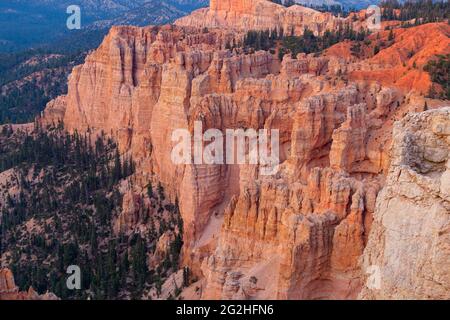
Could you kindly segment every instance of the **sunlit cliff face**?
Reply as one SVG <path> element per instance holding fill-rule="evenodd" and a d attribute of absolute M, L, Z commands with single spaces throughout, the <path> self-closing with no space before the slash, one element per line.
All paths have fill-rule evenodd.
<path fill-rule="evenodd" d="M 432 233 L 448 226 L 448 199 L 445 189 L 448 184 L 448 108 L 407 117 L 393 131 L 394 123 L 408 113 L 425 111 L 424 89 L 430 85 L 430 77 L 420 68 L 437 53 L 448 53 L 450 28 L 447 23 L 435 23 L 395 31 L 391 44 L 374 56 L 368 45 L 358 58 L 351 54 L 351 40 L 336 45 L 319 54 L 285 55 L 281 61 L 276 51 L 245 52 L 241 49 L 226 49 L 226 43 L 241 41 L 248 30 L 284 28 L 300 35 L 306 26 L 317 35 L 350 21 L 301 7 L 285 8 L 264 0 L 229 1 L 212 1 L 210 9 L 202 9 L 176 22 L 174 26 L 150 27 L 114 27 L 97 50 L 71 72 L 68 95 L 49 103 L 42 120 L 45 125 L 61 118 L 67 130 L 94 134 L 103 132 L 117 139 L 122 154 L 132 155 L 138 166 L 133 181 L 125 192 L 139 194 L 154 177 L 161 181 L 172 200 L 178 199 L 184 223 L 182 264 L 191 268 L 202 286 L 202 296 L 185 294 L 187 298 L 222 299 L 331 299 L 422 297 L 448 298 L 449 291 L 438 283 L 448 283 L 444 234 Z M 177 129 L 195 136 L 196 123 L 201 123 L 202 133 L 214 129 L 224 132 L 237 129 L 272 130 L 279 132 L 279 167 L 274 175 L 262 175 L 258 163 L 237 164 L 196 162 L 176 163 L 170 159 L 176 143 L 172 138 Z M 406 285 L 396 291 L 391 291 L 395 284 L 393 279 L 413 258 L 415 252 L 423 262 L 432 259 L 429 277 L 435 280 L 421 282 L 420 291 Z M 438 159 L 431 159 L 430 172 L 438 172 L 441 178 L 429 178 L 426 173 L 411 173 L 411 162 L 430 164 L 420 153 L 405 155 L 406 134 L 413 140 L 426 136 L 423 153 L 434 152 L 443 155 Z M 428 240 L 416 244 L 414 251 L 387 230 L 393 228 L 411 236 L 419 234 Z M 118 221 L 123 222 L 139 208 L 130 195 Z M 380 290 L 367 285 L 367 267 L 378 271 Z M 389 30 L 367 36 L 372 42 L 388 40 Z M 423 228 L 415 229 L 408 222 L 410 211 L 422 222 Z M 428 205 L 433 207 L 433 222 L 422 213 Z M 436 100 L 429 103 L 434 110 L 445 106 L 446 102 Z M 143 227 L 131 224 L 118 229 L 134 230 Z M 361 28 L 364 23 L 363 19 L 350 22 Z M 433 188 L 434 199 L 425 194 Z M 404 54 L 408 50 L 414 50 L 415 55 Z"/>

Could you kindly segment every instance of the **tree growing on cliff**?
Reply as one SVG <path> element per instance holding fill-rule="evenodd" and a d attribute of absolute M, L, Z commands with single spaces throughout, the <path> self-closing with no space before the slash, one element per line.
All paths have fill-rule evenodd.
<path fill-rule="evenodd" d="M 442 87 L 442 91 L 439 95 L 432 84 L 430 91 L 429 96 L 433 98 L 439 98 L 450 100 L 450 81 L 449 77 L 450 71 L 450 54 L 445 55 L 438 55 L 427 63 L 424 68 L 425 71 L 428 72 L 431 78 L 432 82 L 437 84 Z"/>
<path fill-rule="evenodd" d="M 154 197 L 153 187 L 151 182 L 149 182 L 149 184 L 147 186 L 147 194 L 150 200 L 151 199 Z"/>
<path fill-rule="evenodd" d="M 164 188 L 161 183 L 162 182 L 158 182 L 158 194 L 160 201 L 164 201 L 165 199 L 165 195 Z"/>

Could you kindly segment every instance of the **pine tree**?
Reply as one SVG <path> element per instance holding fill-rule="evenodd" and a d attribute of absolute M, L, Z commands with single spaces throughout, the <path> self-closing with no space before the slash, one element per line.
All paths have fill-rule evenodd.
<path fill-rule="evenodd" d="M 150 199 L 152 199 L 154 196 L 152 184 L 150 181 L 147 187 L 147 194 Z"/>
<path fill-rule="evenodd" d="M 391 28 L 389 33 L 388 40 L 389 41 L 390 41 L 394 40 L 394 36 L 393 29 Z"/>
<path fill-rule="evenodd" d="M 160 201 L 164 201 L 165 200 L 165 196 L 164 189 L 161 183 L 159 181 L 158 184 L 158 193 Z"/>

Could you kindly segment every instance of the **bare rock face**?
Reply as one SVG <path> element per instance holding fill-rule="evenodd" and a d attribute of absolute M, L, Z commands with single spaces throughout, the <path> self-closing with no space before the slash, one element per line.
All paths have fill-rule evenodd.
<path fill-rule="evenodd" d="M 358 261 L 365 246 L 379 186 L 377 179 L 356 179 L 340 168 L 333 169 L 328 167 L 331 160 L 330 145 L 332 150 L 336 149 L 333 132 L 339 132 L 339 128 L 354 126 L 358 136 L 365 140 L 365 130 L 361 131 L 361 124 L 356 119 L 367 113 L 367 104 L 360 104 L 357 87 L 351 86 L 333 93 L 321 94 L 310 97 L 292 113 L 291 134 L 287 139 L 291 151 L 275 177 L 263 177 L 251 166 L 240 168 L 239 194 L 233 196 L 224 212 L 224 221 L 214 253 L 202 262 L 202 270 L 207 280 L 204 290 L 204 299 L 239 299 L 243 297 L 250 299 L 285 299 L 356 298 L 360 288 Z M 257 286 L 248 291 L 249 279 L 257 279 Z M 354 162 L 365 160 L 365 156 L 347 165 L 350 170 Z M 372 127 L 365 126 L 366 130 Z"/>
<path fill-rule="evenodd" d="M 395 125 L 393 137 L 392 160 L 386 183 L 378 198 L 371 234 L 362 259 L 364 268 L 369 270 L 371 274 L 359 297 L 366 299 L 450 299 L 450 262 L 448 258 L 450 254 L 450 199 L 449 195 L 450 177 L 450 107 L 416 114 L 411 114 Z"/>
<path fill-rule="evenodd" d="M 343 24 L 344 19 L 337 18 L 329 13 L 322 13 L 312 9 L 296 5 L 287 8 L 283 6 L 267 0 L 211 0 L 209 8 L 200 9 L 188 16 L 178 19 L 175 24 L 181 26 L 194 26 L 200 28 L 223 28 L 232 29 L 237 31 L 258 30 L 270 30 L 283 28 L 285 32 L 297 35 L 302 34 L 306 26 L 316 34 L 320 34 L 327 30 L 332 30 Z"/>
<path fill-rule="evenodd" d="M 156 249 L 153 255 L 149 257 L 149 261 L 148 265 L 152 268 L 153 268 L 159 265 L 165 258 L 169 252 L 170 248 L 170 245 L 174 238 L 173 232 L 169 231 L 168 231 L 162 235 L 158 240 L 156 245 Z"/>
<path fill-rule="evenodd" d="M 361 104 L 348 109 L 347 112 L 348 112 L 346 120 L 333 134 L 333 143 L 330 152 L 330 167 L 337 169 L 342 169 L 350 172 L 354 165 L 354 164 L 365 159 L 366 155 L 366 149 L 365 142 L 367 131 L 366 115 L 365 110 L 365 105 Z"/>
<path fill-rule="evenodd" d="M 202 266 L 207 278 L 207 285 L 205 289 L 205 298 L 241 298 L 241 291 L 245 292 L 248 299 L 297 299 L 350 298 L 355 297 L 359 287 L 358 279 L 352 272 L 357 270 L 357 261 L 364 247 L 364 212 L 368 209 L 364 205 L 364 199 L 371 189 L 342 174 L 336 173 L 329 169 L 316 169 L 311 174 L 305 186 L 283 182 L 273 183 L 267 182 L 246 187 L 241 195 L 232 201 L 226 212 L 224 223 L 216 251 Z M 258 288 L 251 293 L 246 290 L 247 282 L 254 278 L 257 279 Z"/>
<path fill-rule="evenodd" d="M 285 8 L 265 0 L 211 1 L 211 6 L 178 21 L 176 26 L 146 27 L 114 27 L 97 50 L 87 57 L 85 64 L 75 68 L 70 78 L 68 95 L 50 103 L 42 118 L 46 125 L 62 118 L 66 129 L 93 135 L 104 133 L 117 139 L 122 155 L 132 155 L 137 164 L 132 184 L 124 188 L 123 212 L 114 224 L 117 234 L 142 227 L 142 198 L 136 196 L 153 180 L 160 181 L 172 203 L 178 198 L 184 225 L 182 265 L 188 265 L 201 284 L 201 298 L 220 299 L 349 299 L 358 297 L 365 280 L 359 262 L 371 233 L 371 242 L 366 250 L 365 261 L 376 260 L 384 252 L 389 252 L 389 258 L 394 260 L 401 251 L 383 246 L 389 243 L 375 240 L 389 234 L 383 227 L 380 200 L 375 214 L 377 194 L 383 185 L 390 163 L 389 149 L 394 120 L 417 108 L 410 97 L 392 83 L 380 85 L 377 77 L 350 81 L 341 74 L 361 67 L 337 56 L 298 55 L 296 59 L 286 54 L 281 62 L 276 55 L 263 51 L 245 54 L 238 50 L 225 50 L 225 43 L 241 32 L 251 29 L 272 29 L 276 27 L 304 29 L 305 25 L 317 32 L 336 26 L 336 19 L 299 6 Z M 209 129 L 279 129 L 280 169 L 271 176 L 260 175 L 259 165 L 236 165 L 176 164 L 171 161 L 171 153 L 176 143 L 171 140 L 175 129 L 187 129 L 193 136 L 195 123 L 202 123 L 202 133 Z M 398 159 L 408 159 L 412 169 L 401 175 L 390 174 L 388 180 L 392 196 L 403 191 L 416 200 L 418 208 L 433 206 L 440 229 L 429 228 L 443 240 L 446 234 L 440 211 L 448 199 L 448 153 L 447 123 L 443 120 L 439 126 L 430 120 L 424 124 L 410 116 L 402 125 L 415 128 L 406 140 L 414 144 L 411 153 L 406 149 L 393 156 L 395 167 Z M 424 211 L 402 211 L 401 220 L 389 215 L 390 231 L 406 227 L 411 236 L 419 234 L 422 226 L 406 216 L 412 212 L 420 218 Z M 414 193 L 416 189 L 398 188 L 399 178 L 407 179 L 414 174 L 407 186 L 423 180 L 433 193 Z M 166 233 L 158 242 L 157 255 L 149 257 L 149 266 L 161 259 L 172 235 Z M 448 283 L 446 271 L 433 264 L 436 283 Z M 409 292 L 388 291 L 393 297 L 408 296 Z M 428 247 L 424 252 L 424 262 L 432 261 Z M 373 215 L 378 215 L 375 231 L 371 231 Z M 442 250 L 436 253 L 437 261 L 446 257 Z M 362 298 L 373 294 L 364 288 Z M 224 29 L 204 30 L 212 26 Z M 415 242 L 406 239 L 405 246 Z M 426 119 L 435 118 L 429 112 Z M 386 197 L 386 187 L 381 198 Z M 443 288 L 437 294 L 443 295 Z"/>
<path fill-rule="evenodd" d="M 47 293 L 40 296 L 31 286 L 27 292 L 20 292 L 18 287 L 16 286 L 14 281 L 14 277 L 12 273 L 9 269 L 0 269 L 0 300 L 56 300 L 58 299 L 53 293 Z"/>
<path fill-rule="evenodd" d="M 59 122 L 63 121 L 66 109 L 66 96 L 60 96 L 56 98 L 47 103 L 46 107 L 42 115 L 42 125 L 44 126 L 53 125 L 57 125 Z"/>

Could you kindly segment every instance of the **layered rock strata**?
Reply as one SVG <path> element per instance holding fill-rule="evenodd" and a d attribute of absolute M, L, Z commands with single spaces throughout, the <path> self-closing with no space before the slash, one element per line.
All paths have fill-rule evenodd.
<path fill-rule="evenodd" d="M 383 186 L 390 162 L 389 149 L 394 121 L 407 113 L 424 107 L 423 98 L 415 96 L 394 84 L 380 84 L 376 77 L 350 81 L 345 73 L 358 67 L 335 55 L 317 56 L 313 55 L 285 56 L 282 61 L 269 52 L 244 53 L 238 50 L 224 50 L 224 44 L 235 36 L 233 27 L 223 30 L 207 30 L 193 22 L 196 15 L 204 14 L 206 22 L 212 10 L 218 20 L 221 12 L 258 11 L 260 0 L 238 2 L 232 1 L 212 2 L 210 11 L 202 10 L 172 26 L 138 28 L 132 27 L 114 27 L 97 50 L 87 57 L 85 64 L 75 68 L 70 78 L 68 95 L 50 103 L 43 117 L 44 125 L 62 119 L 67 130 L 83 132 L 94 136 L 103 132 L 117 139 L 122 155 L 132 155 L 137 162 L 137 172 L 124 200 L 123 213 L 115 223 L 118 232 L 135 229 L 134 218 L 126 212 L 138 212 L 139 202 L 134 200 L 133 192 L 139 193 L 153 180 L 161 181 L 171 201 L 178 199 L 184 223 L 184 242 L 182 264 L 190 267 L 195 275 L 202 279 L 201 298 L 226 299 L 321 299 L 325 298 L 348 299 L 358 297 L 365 280 L 359 261 L 369 238 L 378 192 Z M 171 161 L 171 153 L 176 143 L 172 141 L 172 133 L 178 129 L 186 129 L 193 135 L 196 121 L 202 123 L 202 132 L 212 129 L 279 129 L 280 169 L 270 177 L 261 175 L 258 165 L 236 165 L 176 164 Z M 164 248 L 167 239 L 161 239 L 157 247 Z M 161 257 L 150 257 L 150 266 Z M 271 28 L 283 23 L 275 19 Z M 220 20 L 219 25 L 229 28 L 227 23 Z M 361 297 L 372 297 L 368 292 Z"/>
<path fill-rule="evenodd" d="M 366 299 L 450 299 L 450 260 L 450 107 L 417 114 L 410 114 L 395 125 L 393 136 L 392 160 L 386 183 L 377 200 L 373 224 L 368 243 L 363 256 L 363 267 L 367 272 L 367 278 L 360 297 Z"/>
<path fill-rule="evenodd" d="M 314 32 L 316 35 L 321 34 L 326 30 L 333 30 L 340 26 L 343 26 L 345 20 L 334 16 L 330 13 L 324 13 L 308 8 L 296 5 L 287 8 L 283 6 L 267 0 L 211 0 L 209 8 L 200 9 L 194 12 L 189 16 L 178 19 L 175 24 L 181 26 L 194 26 L 200 28 L 225 28 L 237 31 L 282 29 L 287 33 L 298 35 L 303 34 L 305 27 Z"/>

